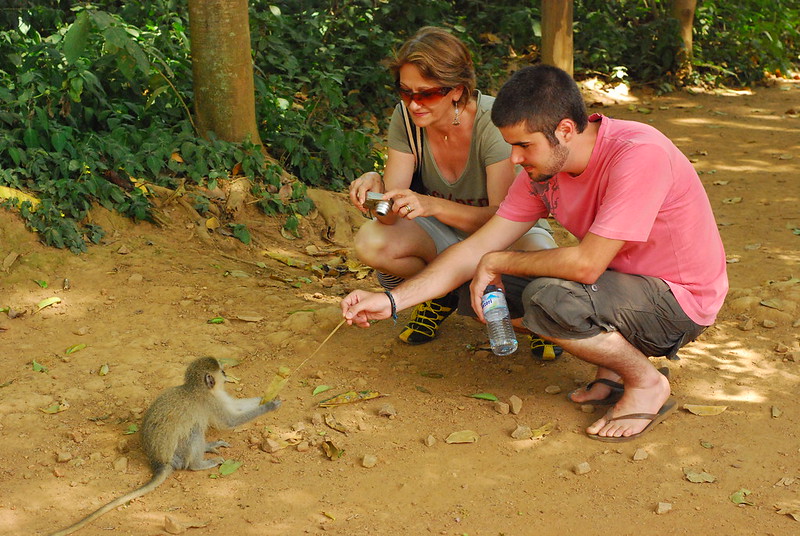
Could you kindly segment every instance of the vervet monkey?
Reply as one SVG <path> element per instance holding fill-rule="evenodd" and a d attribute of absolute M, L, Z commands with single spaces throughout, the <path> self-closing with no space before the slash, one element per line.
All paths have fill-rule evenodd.
<path fill-rule="evenodd" d="M 52 535 L 63 536 L 70 534 L 102 515 L 115 508 L 152 491 L 166 480 L 175 469 L 204 470 L 218 466 L 225 460 L 220 457 L 206 459 L 203 455 L 207 452 L 217 453 L 217 447 L 230 447 L 225 441 L 205 442 L 205 432 L 209 426 L 220 429 L 235 427 L 277 408 L 281 405 L 280 399 L 261 404 L 261 397 L 238 399 L 229 395 L 225 390 L 226 376 L 219 362 L 214 357 L 202 357 L 192 362 L 187 368 L 183 385 L 167 389 L 156 399 L 144 414 L 141 430 L 141 440 L 144 451 L 150 463 L 153 475 L 150 481 L 141 487 L 110 502 L 75 524 Z"/>

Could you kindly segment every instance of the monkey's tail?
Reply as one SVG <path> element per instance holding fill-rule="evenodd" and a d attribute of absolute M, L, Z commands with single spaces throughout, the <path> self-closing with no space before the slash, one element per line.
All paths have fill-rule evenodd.
<path fill-rule="evenodd" d="M 74 532 L 106 513 L 126 503 L 144 495 L 154 490 L 166 480 L 171 475 L 174 470 L 171 465 L 165 465 L 158 469 L 154 474 L 150 481 L 139 488 L 111 501 L 76 523 L 66 528 L 54 533 L 49 536 L 65 536 Z"/>

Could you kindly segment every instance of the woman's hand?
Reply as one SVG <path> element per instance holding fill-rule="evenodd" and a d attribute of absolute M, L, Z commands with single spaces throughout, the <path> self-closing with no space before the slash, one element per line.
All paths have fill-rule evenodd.
<path fill-rule="evenodd" d="M 368 192 L 373 192 L 384 193 L 385 188 L 381 175 L 376 172 L 368 172 L 351 182 L 349 189 L 349 194 L 351 201 L 355 207 L 364 214 L 369 210 L 363 206 Z"/>
<path fill-rule="evenodd" d="M 411 190 L 405 189 L 401 190 L 391 190 L 385 193 L 385 198 L 393 200 L 392 211 L 399 217 L 406 219 L 411 220 L 417 217 L 430 216 L 435 216 L 437 203 L 436 199 L 430 196 L 420 194 Z"/>

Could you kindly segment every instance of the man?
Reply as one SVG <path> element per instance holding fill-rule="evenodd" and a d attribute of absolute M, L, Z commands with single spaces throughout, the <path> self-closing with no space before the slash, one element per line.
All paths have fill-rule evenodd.
<path fill-rule="evenodd" d="M 390 293 L 378 294 L 355 291 L 342 300 L 342 311 L 348 322 L 363 326 L 455 287 L 470 279 L 472 306 L 481 318 L 480 297 L 487 284 L 501 284 L 501 275 L 531 278 L 521 294 L 522 324 L 581 359 L 597 365 L 596 381 L 569 395 L 575 403 L 615 403 L 605 415 L 586 429 L 590 438 L 606 441 L 626 441 L 644 434 L 675 408 L 667 378 L 654 368 L 647 356 L 674 357 L 680 347 L 696 338 L 714 320 L 728 290 L 724 251 L 706 194 L 690 162 L 664 135 L 648 125 L 587 114 L 578 87 L 567 73 L 555 67 L 540 65 L 519 70 L 502 88 L 495 102 L 491 117 L 512 149 L 512 162 L 523 167 L 495 216 L 466 241 L 454 246 L 417 276 Z M 578 245 L 533 252 L 503 251 L 538 219 L 549 214 L 581 241 Z M 508 301 L 519 300 L 519 292 L 507 286 Z"/>

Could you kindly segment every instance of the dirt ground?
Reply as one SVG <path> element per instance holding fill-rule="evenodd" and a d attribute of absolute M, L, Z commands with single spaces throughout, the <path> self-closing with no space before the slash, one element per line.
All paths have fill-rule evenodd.
<path fill-rule="evenodd" d="M 69 524 L 113 498 L 147 481 L 150 473 L 134 429 L 148 404 L 165 388 L 180 383 L 186 363 L 205 354 L 229 360 L 236 396 L 260 396 L 281 364 L 293 369 L 280 409 L 238 429 L 210 433 L 232 444 L 223 455 L 242 464 L 233 474 L 219 475 L 217 470 L 175 473 L 160 489 L 93 522 L 82 534 L 157 535 L 184 531 L 191 535 L 386 535 L 671 534 L 800 534 L 800 229 L 800 84 L 786 82 L 753 91 L 591 98 L 592 110 L 616 117 L 649 122 L 667 134 L 694 161 L 711 199 L 728 255 L 731 291 L 715 326 L 680 352 L 680 361 L 652 360 L 670 368 L 673 393 L 682 404 L 725 406 L 723 414 L 699 417 L 683 408 L 638 441 L 612 445 L 589 440 L 582 431 L 601 413 L 588 414 L 564 395 L 593 375 L 590 366 L 568 355 L 548 364 L 535 363 L 524 350 L 503 359 L 470 348 L 486 338 L 481 324 L 451 316 L 433 343 L 413 348 L 396 340 L 407 311 L 396 326 L 385 320 L 366 330 L 344 325 L 312 356 L 340 320 L 337 302 L 351 289 L 376 287 L 374 277 L 334 267 L 359 218 L 348 218 L 341 198 L 328 197 L 326 203 L 341 203 L 337 219 L 317 212 L 302 223 L 300 240 L 282 238 L 278 219 L 244 215 L 255 242 L 249 246 L 217 234 L 208 245 L 198 239 L 180 204 L 165 207 L 168 226 L 137 225 L 99 211 L 96 216 L 109 232 L 104 243 L 79 256 L 41 246 L 12 212 L 0 212 L 0 306 L 28 312 L 16 319 L 0 313 L 0 490 L 0 533 L 19 535 L 44 534 Z M 318 402 L 346 391 L 375 391 L 388 396 L 324 410 Z M 514 395 L 523 401 L 519 414 L 502 414 L 493 402 L 468 396 L 489 392 L 505 403 Z M 328 273 L 284 264 L 267 253 L 329 266 Z M 461 430 L 473 430 L 479 438 L 474 444 L 447 444 L 445 437 Z M 552 431 L 534 439 L 513 439 L 517 425 Z M 324 423 L 329 412 L 347 429 L 345 434 Z M 52 296 L 62 301 L 36 312 L 38 303 Z M 344 454 L 329 458 L 322 447 L 325 441 Z"/>

